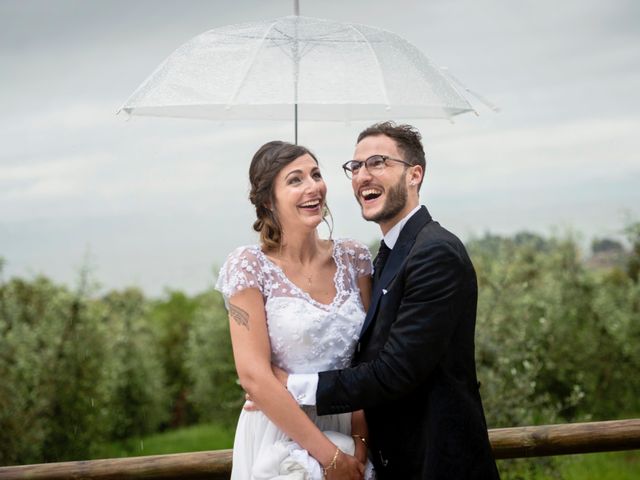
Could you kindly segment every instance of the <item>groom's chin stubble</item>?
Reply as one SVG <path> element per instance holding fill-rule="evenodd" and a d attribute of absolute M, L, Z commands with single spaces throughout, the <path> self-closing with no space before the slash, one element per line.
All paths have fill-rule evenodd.
<path fill-rule="evenodd" d="M 358 197 L 356 195 L 356 200 L 359 206 L 360 206 L 361 214 L 362 218 L 367 221 L 375 221 L 375 220 L 371 218 L 367 218 L 366 214 L 365 213 L 364 208 Z"/>
<path fill-rule="evenodd" d="M 358 195 L 354 193 L 354 197 L 357 203 L 360 208 L 362 218 L 367 221 L 370 221 L 366 216 L 364 212 L 364 208 L 360 199 Z"/>

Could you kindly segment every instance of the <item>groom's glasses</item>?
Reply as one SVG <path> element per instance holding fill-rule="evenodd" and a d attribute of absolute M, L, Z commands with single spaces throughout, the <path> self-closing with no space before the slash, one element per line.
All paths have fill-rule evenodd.
<path fill-rule="evenodd" d="M 342 165 L 343 168 L 347 177 L 351 179 L 359 173 L 363 165 L 364 165 L 368 172 L 373 175 L 379 174 L 386 166 L 388 161 L 393 161 L 402 163 L 408 166 L 412 166 L 412 164 L 400 159 L 393 158 L 383 155 L 374 155 L 363 161 L 355 160 L 351 160 Z"/>

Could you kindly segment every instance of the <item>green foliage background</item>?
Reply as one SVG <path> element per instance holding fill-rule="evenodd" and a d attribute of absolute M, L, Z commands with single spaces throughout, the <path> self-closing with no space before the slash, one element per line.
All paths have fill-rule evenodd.
<path fill-rule="evenodd" d="M 226 313 L 221 296 L 212 290 L 192 297 L 178 291 L 167 291 L 161 299 L 148 299 L 136 287 L 99 295 L 87 272 L 82 272 L 76 290 L 53 283 L 45 277 L 3 279 L 0 259 L 0 465 L 21 464 L 92 458 L 105 444 L 205 422 L 233 428 L 243 399 L 234 370 Z M 575 238 L 521 233 L 508 238 L 487 234 L 466 244 L 476 267 L 480 289 L 476 341 L 477 366 L 489 427 L 495 427 L 623 418 L 640 415 L 640 281 L 640 223 L 626 227 L 630 249 L 607 239 L 595 239 L 589 262 L 582 257 Z M 530 478 L 534 469 L 557 473 L 553 458 L 531 462 L 518 461 L 500 462 L 503 478 Z"/>

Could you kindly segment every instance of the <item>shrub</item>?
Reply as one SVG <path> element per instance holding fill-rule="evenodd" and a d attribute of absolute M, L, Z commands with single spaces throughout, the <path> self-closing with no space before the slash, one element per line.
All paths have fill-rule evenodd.
<path fill-rule="evenodd" d="M 193 384 L 193 389 L 189 398 L 194 404 L 201 419 L 208 421 L 216 421 L 227 425 L 235 423 L 243 401 L 243 393 L 238 384 L 232 353 L 227 314 L 221 296 L 216 292 L 212 292 L 201 297 L 195 317 L 193 328 L 190 333 L 186 358 L 186 367 Z"/>

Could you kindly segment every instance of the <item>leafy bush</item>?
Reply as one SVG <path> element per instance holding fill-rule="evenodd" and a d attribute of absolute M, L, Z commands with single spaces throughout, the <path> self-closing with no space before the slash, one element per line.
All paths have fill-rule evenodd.
<path fill-rule="evenodd" d="M 639 367 L 640 353 L 634 346 L 640 339 L 640 319 L 638 307 L 638 285 L 619 271 L 595 271 L 586 269 L 574 239 L 530 239 L 524 242 L 491 236 L 469 242 L 469 248 L 478 273 L 480 291 L 477 332 L 477 358 L 489 423 L 494 426 L 523 425 L 578 420 L 616 418 L 628 412 L 640 412 L 640 399 L 633 397 L 633 392 L 640 391 L 640 378 L 633 374 Z"/>
<path fill-rule="evenodd" d="M 205 421 L 215 421 L 226 425 L 235 424 L 243 401 L 243 394 L 237 382 L 237 377 L 233 360 L 227 315 L 222 298 L 216 291 L 200 297 L 200 304 L 196 314 L 194 324 L 189 336 L 186 367 L 193 384 L 193 390 L 189 398 L 194 403 L 200 418 Z"/>
<path fill-rule="evenodd" d="M 88 458 L 96 446 L 111 438 L 118 438 L 155 431 L 168 412 L 162 369 L 147 327 L 140 322 L 144 300 L 139 292 L 127 291 L 121 294 L 112 293 L 103 300 L 90 300 L 84 286 L 75 293 L 53 284 L 45 278 L 39 277 L 30 282 L 16 279 L 0 284 L 0 376 L 0 464 L 31 463 Z"/>
<path fill-rule="evenodd" d="M 185 364 L 185 358 L 189 336 L 199 302 L 197 297 L 191 298 L 182 292 L 171 290 L 166 292 L 166 297 L 151 302 L 146 315 L 147 321 L 152 327 L 160 350 L 162 363 L 166 378 L 167 386 L 171 401 L 171 413 L 168 421 L 171 428 L 193 423 L 198 419 L 192 404 L 187 397 L 191 386 L 191 382 Z"/>
<path fill-rule="evenodd" d="M 98 407 L 108 402 L 109 394 L 104 366 L 109 360 L 105 345 L 106 331 L 98 320 L 94 305 L 83 300 L 82 293 L 75 294 L 40 277 L 31 282 L 16 279 L 0 285 L 0 359 L 0 431 L 2 435 L 0 447 L 0 460 L 3 464 L 24 463 L 86 457 L 94 442 L 106 439 L 108 423 L 104 410 Z"/>
<path fill-rule="evenodd" d="M 110 355 L 112 362 L 110 385 L 111 389 L 110 412 L 110 439 L 121 439 L 155 432 L 161 424 L 167 420 L 170 406 L 169 395 L 165 385 L 165 377 L 159 349 L 152 330 L 152 326 L 145 317 L 148 306 L 141 291 L 135 289 L 129 289 L 122 292 L 111 292 L 101 300 L 105 310 L 104 322 L 108 325 L 110 336 Z"/>
<path fill-rule="evenodd" d="M 94 296 L 85 272 L 76 292 L 43 278 L 2 280 L 2 262 L 0 258 L 0 464 L 35 463 L 44 461 L 89 458 L 99 444 L 150 434 L 166 428 L 205 420 L 233 428 L 244 397 L 237 381 L 229 335 L 228 319 L 220 294 L 211 291 L 193 297 L 171 290 L 161 299 L 149 300 L 135 288 Z M 477 271 L 480 290 L 476 336 L 477 367 L 489 427 L 622 418 L 640 414 L 640 348 L 640 223 L 626 228 L 629 249 L 621 252 L 616 242 L 616 258 L 585 262 L 573 237 L 544 237 L 526 232 L 509 237 L 490 235 L 468 241 L 468 248 Z M 551 476 L 557 461 L 553 459 L 500 462 L 504 479 L 532 479 L 542 471 Z M 593 255 L 601 255 L 603 245 L 610 249 L 612 242 L 601 238 Z"/>

